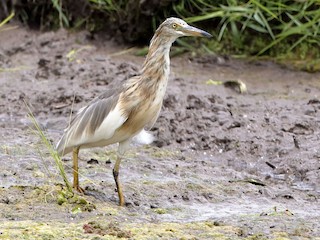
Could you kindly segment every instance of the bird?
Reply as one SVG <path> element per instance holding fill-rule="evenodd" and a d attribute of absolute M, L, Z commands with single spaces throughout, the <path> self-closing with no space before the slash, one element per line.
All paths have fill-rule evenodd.
<path fill-rule="evenodd" d="M 116 186 L 120 206 L 125 206 L 125 200 L 119 178 L 120 163 L 129 147 L 133 138 L 148 129 L 152 128 L 158 117 L 161 109 L 167 86 L 170 70 L 170 49 L 172 45 L 179 37 L 187 36 L 204 37 L 209 38 L 213 36 L 205 31 L 187 24 L 184 20 L 174 17 L 170 17 L 160 24 L 151 40 L 146 57 L 139 74 L 128 79 L 116 87 L 108 89 L 90 102 L 85 107 L 81 108 L 71 121 L 57 144 L 56 149 L 60 156 L 73 152 L 73 188 L 82 194 L 86 191 L 79 186 L 78 161 L 79 150 L 84 148 L 103 147 L 109 145 L 118 143 L 117 157 L 113 169 L 113 175 Z"/>

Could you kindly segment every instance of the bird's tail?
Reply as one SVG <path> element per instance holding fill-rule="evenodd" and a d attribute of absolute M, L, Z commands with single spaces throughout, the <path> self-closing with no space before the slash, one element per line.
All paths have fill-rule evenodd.
<path fill-rule="evenodd" d="M 144 129 L 140 131 L 133 139 L 133 141 L 139 144 L 151 144 L 155 139 L 155 137 L 150 133 Z"/>

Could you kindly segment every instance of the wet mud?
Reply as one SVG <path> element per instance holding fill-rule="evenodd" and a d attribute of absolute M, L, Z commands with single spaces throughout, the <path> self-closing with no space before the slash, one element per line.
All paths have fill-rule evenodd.
<path fill-rule="evenodd" d="M 0 163 L 0 239 L 115 239 L 119 238 L 130 239 L 316 239 L 320 234 L 320 75 L 291 70 L 269 62 L 252 62 L 213 56 L 196 56 L 186 55 L 173 58 L 170 80 L 160 117 L 150 132 L 157 138 L 155 142 L 147 147 L 134 144 L 122 162 L 120 176 L 128 206 L 122 208 L 117 206 L 117 195 L 112 175 L 116 146 L 84 150 L 80 151 L 80 183 L 88 194 L 84 196 L 68 196 L 63 181 L 47 148 L 35 133 L 28 114 L 26 103 L 54 146 L 67 125 L 71 115 L 110 86 L 119 84 L 129 77 L 137 74 L 144 58 L 133 55 L 134 50 L 127 51 L 128 46 L 120 46 L 111 40 L 100 36 L 90 40 L 86 32 L 70 33 L 64 31 L 41 33 L 18 28 L 0 33 Z M 224 86 L 209 83 L 230 80 L 240 80 L 246 84 L 248 91 L 244 95 Z M 72 175 L 72 164 L 71 155 L 62 158 L 70 182 Z"/>

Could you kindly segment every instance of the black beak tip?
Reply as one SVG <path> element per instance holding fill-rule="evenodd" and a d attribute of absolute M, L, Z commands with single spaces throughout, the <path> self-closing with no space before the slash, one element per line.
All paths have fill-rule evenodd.
<path fill-rule="evenodd" d="M 212 36 L 210 33 L 203 31 L 201 33 L 202 36 L 207 38 L 211 38 Z"/>

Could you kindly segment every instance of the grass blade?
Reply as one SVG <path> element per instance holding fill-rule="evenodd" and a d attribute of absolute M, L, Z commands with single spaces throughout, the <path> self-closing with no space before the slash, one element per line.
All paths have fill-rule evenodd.
<path fill-rule="evenodd" d="M 0 23 L 0 28 L 3 26 L 13 18 L 15 14 L 13 11 L 10 15 L 1 22 Z"/>
<path fill-rule="evenodd" d="M 47 148 L 48 149 L 50 154 L 54 160 L 62 177 L 69 192 L 73 192 L 72 188 L 69 182 L 64 169 L 63 163 L 60 157 L 55 149 L 52 145 L 51 143 L 46 136 L 44 132 L 39 125 L 30 108 L 28 104 L 25 102 L 26 107 L 28 111 L 28 116 L 35 128 L 35 132 L 43 143 Z"/>

